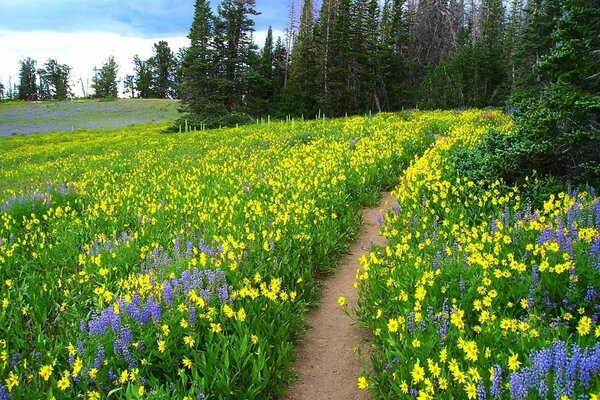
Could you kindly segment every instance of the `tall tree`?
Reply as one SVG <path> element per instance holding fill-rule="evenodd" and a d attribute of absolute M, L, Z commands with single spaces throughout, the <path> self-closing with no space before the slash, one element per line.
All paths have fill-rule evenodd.
<path fill-rule="evenodd" d="M 561 0 L 529 0 L 525 10 L 525 26 L 518 42 L 515 57 L 520 61 L 516 64 L 514 83 L 514 89 L 511 95 L 511 103 L 514 105 L 522 100 L 539 94 L 544 88 L 542 75 L 535 65 L 556 45 L 556 39 L 553 33 L 556 29 L 557 22 L 564 16 L 564 10 Z"/>
<path fill-rule="evenodd" d="M 331 56 L 332 60 L 332 65 L 330 77 L 330 86 L 333 99 L 329 113 L 333 115 L 342 115 L 346 112 L 351 113 L 359 112 L 353 108 L 355 103 L 353 98 L 354 94 L 353 87 L 357 81 L 357 72 L 354 43 L 355 37 L 353 31 L 353 13 L 351 0 L 339 0 L 332 29 L 332 52 Z"/>
<path fill-rule="evenodd" d="M 254 29 L 254 22 L 251 17 L 259 14 L 255 9 L 255 0 L 223 0 L 218 8 L 218 18 L 215 25 L 215 39 L 217 46 L 217 51 L 219 74 L 219 90 L 224 94 L 224 106 L 235 119 L 240 118 L 245 113 L 244 100 L 248 83 L 248 73 L 252 64 L 256 59 L 256 47 L 252 42 L 252 33 Z"/>
<path fill-rule="evenodd" d="M 20 61 L 19 83 L 18 90 L 18 96 L 19 100 L 32 101 L 38 100 L 38 91 L 37 78 L 36 61 L 29 57 Z"/>
<path fill-rule="evenodd" d="M 281 111 L 283 94 L 286 82 L 286 79 L 289 68 L 288 62 L 289 58 L 286 48 L 281 37 L 278 37 L 273 50 L 273 70 L 272 77 L 274 88 L 273 87 L 274 94 L 273 99 L 278 111 Z"/>
<path fill-rule="evenodd" d="M 257 115 L 268 115 L 275 112 L 273 108 L 276 94 L 275 92 L 276 84 L 274 79 L 275 57 L 274 51 L 273 32 L 271 27 L 269 27 L 263 48 L 261 54 L 257 72 L 254 76 L 254 87 L 249 88 L 251 92 L 255 92 L 254 95 L 253 113 Z"/>
<path fill-rule="evenodd" d="M 333 23 L 337 6 L 337 0 L 323 0 L 318 18 L 315 23 L 314 33 L 315 37 L 316 55 L 316 59 L 319 66 L 318 70 L 317 83 L 319 89 L 318 104 L 320 108 L 329 113 L 333 100 L 330 91 L 330 73 L 332 66 L 332 43 Z"/>
<path fill-rule="evenodd" d="M 140 59 L 138 55 L 135 55 L 133 59 L 134 69 L 135 90 L 139 98 L 148 98 L 152 97 L 153 75 L 150 63 L 149 61 L 145 61 Z"/>
<path fill-rule="evenodd" d="M 207 0 L 196 0 L 193 22 L 188 35 L 190 42 L 190 47 L 186 49 L 182 59 L 179 74 L 180 83 L 178 88 L 182 106 L 182 111 L 187 114 L 183 117 L 190 119 L 194 125 L 218 126 L 220 117 L 225 112 L 217 85 L 216 75 L 217 71 L 217 59 L 214 40 L 215 26 L 215 20 Z"/>
<path fill-rule="evenodd" d="M 600 58 L 598 54 L 600 47 L 600 8 L 597 0 L 561 0 L 560 4 L 564 11 L 562 18 L 557 21 L 552 35 L 555 45 L 534 65 L 540 86 L 544 88 L 539 95 L 518 105 L 515 119 L 520 133 L 530 145 L 531 153 L 527 154 L 529 165 L 558 177 L 575 179 L 581 183 L 589 182 L 595 185 L 600 184 L 600 112 Z"/>
<path fill-rule="evenodd" d="M 3 83 L 1 81 L 0 84 L 0 100 L 4 100 L 5 98 L 5 87 Z"/>
<path fill-rule="evenodd" d="M 112 54 L 103 64 L 100 68 L 94 68 L 94 75 L 92 79 L 92 88 L 94 91 L 93 97 L 98 98 L 118 98 L 118 85 L 119 81 L 117 77 L 119 68 Z"/>
<path fill-rule="evenodd" d="M 135 98 L 137 93 L 136 92 L 136 86 L 135 82 L 136 78 L 134 75 L 129 74 L 127 75 L 126 75 L 123 81 L 124 85 L 123 94 L 125 96 L 129 95 L 131 98 Z"/>
<path fill-rule="evenodd" d="M 498 104 L 502 104 L 506 97 L 505 93 L 501 93 L 502 85 L 506 77 L 504 57 L 505 9 L 502 0 L 482 0 L 481 21 L 481 55 L 483 59 L 481 63 L 482 67 L 480 88 L 483 100 L 479 105 Z"/>
<path fill-rule="evenodd" d="M 151 96 L 157 98 L 173 98 L 176 93 L 176 76 L 177 62 L 176 57 L 170 48 L 167 42 L 164 40 L 154 44 L 153 49 L 153 55 L 147 62 L 150 67 L 152 76 L 151 89 Z"/>
<path fill-rule="evenodd" d="M 315 95 L 317 91 L 315 77 L 317 76 L 316 51 L 313 32 L 314 24 L 314 5 L 313 0 L 304 0 L 298 33 L 292 51 L 292 59 L 290 67 L 290 73 L 288 85 L 286 87 L 286 111 L 292 114 L 310 116 L 317 114 L 316 100 Z"/>
<path fill-rule="evenodd" d="M 42 99 L 65 100 L 73 96 L 70 80 L 71 67 L 65 64 L 59 64 L 56 59 L 48 59 L 42 68 L 38 72 L 40 79 L 39 91 L 41 100 Z"/>
<path fill-rule="evenodd" d="M 416 7 L 407 7 L 405 0 L 386 0 L 383 8 L 380 25 L 379 58 L 381 77 L 380 94 L 384 109 L 395 109 L 409 104 L 408 94 L 410 87 L 414 85 L 409 74 L 408 56 L 409 42 L 409 32 Z"/>

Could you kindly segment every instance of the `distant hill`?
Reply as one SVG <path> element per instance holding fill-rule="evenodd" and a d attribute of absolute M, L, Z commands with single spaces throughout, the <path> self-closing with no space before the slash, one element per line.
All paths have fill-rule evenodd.
<path fill-rule="evenodd" d="M 76 100 L 60 102 L 0 102 L 0 136 L 46 132 L 91 129 L 118 128 L 124 126 L 146 124 L 177 119 L 179 101 L 162 99 L 120 99 L 113 101 L 85 100 Z"/>

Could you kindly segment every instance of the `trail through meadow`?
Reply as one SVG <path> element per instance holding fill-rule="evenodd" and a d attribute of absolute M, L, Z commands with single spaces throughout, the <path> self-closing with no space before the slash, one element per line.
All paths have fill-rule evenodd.
<path fill-rule="evenodd" d="M 351 245 L 349 253 L 341 261 L 341 268 L 336 274 L 322 281 L 323 295 L 321 305 L 309 314 L 307 321 L 309 328 L 296 351 L 296 359 L 291 368 L 298 374 L 298 379 L 289 388 L 284 398 L 288 400 L 318 399 L 322 400 L 333 399 L 370 399 L 369 393 L 358 389 L 357 378 L 362 368 L 354 348 L 361 347 L 361 358 L 368 361 L 368 349 L 363 343 L 368 334 L 365 330 L 352 325 L 352 321 L 342 313 L 337 299 L 341 296 L 345 297 L 348 311 L 356 308 L 357 292 L 353 285 L 355 281 L 355 273 L 360 266 L 358 261 L 361 256 L 367 255 L 371 245 L 382 245 L 386 240 L 378 234 L 380 229 L 377 216 L 390 208 L 395 201 L 389 193 L 384 193 L 376 207 L 361 210 L 363 222 L 358 239 Z"/>

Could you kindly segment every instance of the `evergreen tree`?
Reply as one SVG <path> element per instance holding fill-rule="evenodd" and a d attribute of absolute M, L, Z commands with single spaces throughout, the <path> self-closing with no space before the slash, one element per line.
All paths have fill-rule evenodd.
<path fill-rule="evenodd" d="M 210 127 L 218 126 L 221 116 L 225 111 L 218 91 L 216 75 L 217 71 L 216 56 L 214 37 L 215 23 L 208 0 L 196 0 L 195 5 L 194 19 L 188 37 L 190 41 L 190 47 L 186 49 L 182 59 L 179 75 L 179 96 L 181 100 L 182 110 L 186 114 L 183 118 L 190 119 L 193 124 L 198 126 L 205 124 Z"/>
<path fill-rule="evenodd" d="M 74 95 L 71 90 L 70 77 L 71 67 L 65 64 L 60 64 L 54 59 L 49 59 L 38 72 L 40 82 L 39 87 L 39 95 L 40 99 L 66 100 Z"/>
<path fill-rule="evenodd" d="M 511 104 L 515 105 L 522 100 L 538 95 L 543 89 L 542 77 L 536 67 L 537 62 L 549 52 L 556 45 L 556 40 L 553 34 L 557 23 L 565 13 L 560 0 L 529 0 L 525 12 L 525 26 L 518 42 L 514 57 L 518 60 L 514 73 L 514 88 L 511 94 Z"/>
<path fill-rule="evenodd" d="M 600 184 L 600 111 L 600 59 L 597 53 L 600 48 L 600 8 L 597 0 L 562 0 L 560 4 L 564 11 L 563 17 L 557 21 L 552 37 L 555 44 L 546 55 L 541 57 L 535 66 L 539 82 L 544 89 L 539 95 L 518 105 L 515 118 L 521 137 L 529 151 L 524 158 L 529 168 L 535 168 L 539 171 L 563 178 L 573 179 L 582 183 L 588 182 L 596 185 Z"/>
<path fill-rule="evenodd" d="M 316 60 L 318 64 L 318 71 L 317 82 L 319 93 L 317 100 L 319 108 L 330 114 L 332 106 L 334 102 L 330 91 L 330 76 L 332 65 L 332 45 L 333 23 L 337 6 L 337 0 L 323 0 L 318 18 L 315 23 L 314 34 L 314 38 L 316 50 Z"/>
<path fill-rule="evenodd" d="M 119 67 L 116 62 L 113 56 L 110 56 L 99 69 L 94 67 L 94 75 L 92 79 L 92 88 L 94 91 L 93 97 L 98 98 L 118 98 L 118 85 L 119 81 L 117 77 Z"/>
<path fill-rule="evenodd" d="M 218 8 L 219 17 L 216 21 L 215 28 L 216 53 L 218 66 L 219 92 L 222 93 L 224 105 L 229 115 L 230 123 L 237 121 L 242 122 L 248 119 L 247 110 L 245 101 L 250 78 L 251 66 L 258 61 L 256 46 L 252 42 L 252 33 L 254 29 L 254 21 L 249 17 L 258 14 L 255 8 L 255 0 L 223 0 Z"/>
<path fill-rule="evenodd" d="M 410 15 L 404 12 L 405 0 L 386 0 L 382 12 L 379 37 L 379 62 L 381 74 L 379 90 L 382 104 L 384 109 L 389 110 L 397 109 L 410 103 L 407 94 L 414 84 L 408 75 L 407 49 L 409 48 L 409 31 Z"/>
<path fill-rule="evenodd" d="M 175 54 L 171 50 L 166 41 L 160 41 L 154 44 L 153 49 L 153 56 L 147 61 L 151 74 L 151 82 L 150 87 L 151 97 L 158 98 L 171 98 L 175 97 L 176 91 L 176 78 L 177 62 Z"/>
<path fill-rule="evenodd" d="M 129 75 L 129 74 L 125 76 L 124 81 L 124 86 L 123 95 L 125 96 L 130 95 L 132 99 L 136 97 L 136 86 L 135 82 L 136 78 L 134 75 Z"/>
<path fill-rule="evenodd" d="M 5 87 L 3 83 L 1 81 L 0 84 L 0 100 L 4 100 L 5 98 Z"/>
<path fill-rule="evenodd" d="M 18 99 L 28 101 L 33 101 L 38 100 L 38 91 L 37 78 L 36 61 L 28 57 L 25 59 L 20 61 L 19 84 L 18 89 Z"/>
<path fill-rule="evenodd" d="M 140 59 L 138 55 L 135 55 L 133 59 L 134 69 L 134 74 L 135 90 L 139 98 L 148 98 L 152 97 L 153 75 L 150 63 L 149 61 L 145 61 Z"/>
<path fill-rule="evenodd" d="M 332 50 L 331 55 L 332 63 L 330 83 L 332 101 L 330 114 L 337 116 L 342 115 L 347 112 L 352 114 L 360 111 L 354 109 L 355 103 L 353 97 L 354 93 L 353 86 L 357 80 L 355 50 L 352 40 L 356 38 L 353 33 L 352 0 L 339 0 L 332 29 Z"/>
<path fill-rule="evenodd" d="M 290 67 L 290 72 L 289 81 L 285 89 L 286 93 L 286 111 L 291 114 L 298 115 L 303 115 L 307 117 L 317 114 L 316 98 L 317 88 L 316 78 L 318 70 L 316 59 L 316 48 L 313 35 L 314 23 L 313 12 L 314 14 L 314 5 L 313 0 L 305 0 L 303 4 L 299 30 L 292 51 L 292 59 Z"/>
<path fill-rule="evenodd" d="M 281 37 L 278 37 L 273 50 L 273 70 L 272 74 L 273 90 L 273 102 L 278 112 L 282 112 L 282 107 L 284 88 L 286 83 L 286 79 L 289 67 L 288 63 L 289 57 L 285 46 Z"/>
<path fill-rule="evenodd" d="M 482 101 L 476 106 L 483 106 L 491 104 L 499 105 L 503 103 L 506 96 L 505 93 L 500 93 L 506 76 L 506 71 L 504 65 L 504 32 L 505 28 L 504 23 L 505 9 L 501 0 L 482 0 L 481 23 L 481 37 L 480 41 L 481 47 L 481 79 L 480 86 Z"/>
<path fill-rule="evenodd" d="M 254 102 L 251 106 L 252 113 L 256 115 L 268 115 L 276 111 L 273 109 L 275 98 L 275 89 L 274 74 L 275 60 L 273 36 L 273 32 L 271 27 L 269 27 L 263 48 L 261 54 L 257 73 L 254 77 L 254 87 L 249 89 L 251 93 L 254 92 Z"/>

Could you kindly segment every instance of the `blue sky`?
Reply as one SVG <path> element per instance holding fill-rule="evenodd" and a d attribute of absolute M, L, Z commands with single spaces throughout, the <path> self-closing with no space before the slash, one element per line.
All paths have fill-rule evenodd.
<path fill-rule="evenodd" d="M 72 66 L 72 80 L 89 81 L 95 66 L 101 65 L 111 54 L 120 66 L 120 78 L 133 71 L 132 59 L 136 54 L 143 58 L 151 56 L 152 44 L 165 39 L 174 51 L 188 45 L 187 35 L 193 18 L 195 0 L 0 0 L 0 82 L 7 83 L 10 77 L 14 84 L 18 78 L 19 61 L 27 57 L 37 60 L 40 67 L 49 57 Z M 277 35 L 282 35 L 287 21 L 289 0 L 256 0 L 256 10 L 262 14 L 253 18 L 255 22 L 255 43 L 262 45 L 270 24 Z M 76 95 L 82 95 L 81 82 L 72 84 Z M 210 2 L 215 10 L 219 0 L 214 0 Z M 294 0 L 298 5 L 301 0 Z"/>
<path fill-rule="evenodd" d="M 143 37 L 172 36 L 186 35 L 192 22 L 194 0 L 29 0 L 0 0 L 0 26 L 4 29 L 18 31 L 43 31 L 76 32 L 98 30 Z M 257 30 L 266 30 L 270 24 L 275 29 L 282 29 L 286 23 L 288 6 L 288 0 L 256 0 L 256 9 L 262 14 L 254 18 Z M 217 1 L 212 1 L 211 5 L 216 9 Z"/>

